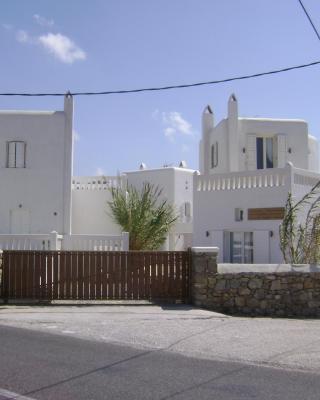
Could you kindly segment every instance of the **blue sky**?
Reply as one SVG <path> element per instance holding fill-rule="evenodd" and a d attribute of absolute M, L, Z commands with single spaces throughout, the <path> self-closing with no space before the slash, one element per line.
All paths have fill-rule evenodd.
<path fill-rule="evenodd" d="M 0 6 L 0 31 L 1 77 L 0 92 L 49 92 L 113 90 L 187 83 L 210 80 L 270 70 L 320 59 L 320 43 L 296 0 L 69 0 L 2 0 Z M 238 96 L 240 116 L 254 116 L 305 119 L 309 124 L 310 133 L 320 138 L 320 102 L 319 89 L 320 65 L 279 75 L 219 85 L 160 92 L 75 98 L 75 129 L 77 133 L 75 148 L 74 175 L 110 174 L 136 169 L 142 161 L 149 167 L 160 167 L 164 164 L 175 165 L 183 158 L 191 168 L 198 168 L 198 144 L 201 128 L 201 113 L 207 103 L 211 104 L 217 122 L 226 115 L 227 98 L 233 92 Z M 62 109 L 63 98 L 0 98 L 0 109 Z M 316 0 L 304 0 L 305 5 L 320 31 L 320 2 Z"/>

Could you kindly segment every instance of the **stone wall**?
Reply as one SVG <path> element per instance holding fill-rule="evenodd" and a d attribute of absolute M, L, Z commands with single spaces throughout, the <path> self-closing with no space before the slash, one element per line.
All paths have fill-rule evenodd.
<path fill-rule="evenodd" d="M 278 316 L 320 316 L 320 273 L 302 273 L 296 272 L 266 273 L 251 273 L 216 274 L 215 277 L 208 278 L 207 295 L 205 307 L 219 311 L 232 314 L 243 314 L 257 316 L 261 315 Z"/>
<path fill-rule="evenodd" d="M 217 249 L 209 253 L 198 251 L 193 254 L 193 264 L 191 289 L 192 301 L 194 305 L 229 314 L 239 315 L 288 317 L 292 316 L 309 317 L 320 316 L 320 272 L 313 272 L 311 267 L 308 272 L 301 272 L 294 270 L 294 267 L 288 268 L 285 272 L 273 270 L 269 266 L 265 266 L 268 272 L 248 271 L 242 273 L 239 267 L 239 272 L 225 273 L 220 271 L 216 263 Z"/>
<path fill-rule="evenodd" d="M 209 288 L 208 283 L 211 279 L 215 279 L 217 272 L 217 260 L 218 248 L 194 247 L 192 249 L 192 262 L 191 283 L 190 287 L 192 304 L 201 307 L 207 307 L 208 294 Z"/>

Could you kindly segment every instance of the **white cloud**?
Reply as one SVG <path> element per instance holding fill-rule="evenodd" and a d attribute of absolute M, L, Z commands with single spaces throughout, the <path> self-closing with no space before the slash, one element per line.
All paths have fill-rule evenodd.
<path fill-rule="evenodd" d="M 101 176 L 105 175 L 105 172 L 103 168 L 99 167 L 98 166 L 95 172 L 96 177 L 97 176 Z"/>
<path fill-rule="evenodd" d="M 12 30 L 13 28 L 14 27 L 10 24 L 5 23 L 1 24 L 4 29 L 8 31 Z"/>
<path fill-rule="evenodd" d="M 39 24 L 41 26 L 48 27 L 52 27 L 54 25 L 54 21 L 52 19 L 48 19 L 44 17 L 39 15 L 40 14 L 35 14 L 34 13 L 33 18 L 37 24 Z"/>
<path fill-rule="evenodd" d="M 26 44 L 40 45 L 47 51 L 58 59 L 62 62 L 70 64 L 78 60 L 86 60 L 86 53 L 69 38 L 59 33 L 56 34 L 50 33 L 45 34 L 38 37 L 33 37 L 29 35 L 27 31 L 21 30 L 16 31 L 16 40 L 21 43 Z"/>
<path fill-rule="evenodd" d="M 182 117 L 181 113 L 174 111 L 172 112 L 163 112 L 162 115 L 162 121 L 165 126 L 164 133 L 164 135 L 173 141 L 175 136 L 178 135 L 189 135 L 189 136 L 193 135 L 193 131 L 192 126 L 189 122 Z"/>
<path fill-rule="evenodd" d="M 32 41 L 29 35 L 26 31 L 22 30 L 18 30 L 16 33 L 16 38 L 18 42 L 23 43 L 30 43 Z"/>
<path fill-rule="evenodd" d="M 164 129 L 164 132 L 165 136 L 169 137 L 173 136 L 176 132 L 176 130 L 175 129 L 171 127 L 168 127 Z"/>
<path fill-rule="evenodd" d="M 86 53 L 79 47 L 69 38 L 59 33 L 55 34 L 49 33 L 38 38 L 38 41 L 48 52 L 52 54 L 58 59 L 62 62 L 71 64 L 75 61 L 80 60 L 86 60 Z"/>

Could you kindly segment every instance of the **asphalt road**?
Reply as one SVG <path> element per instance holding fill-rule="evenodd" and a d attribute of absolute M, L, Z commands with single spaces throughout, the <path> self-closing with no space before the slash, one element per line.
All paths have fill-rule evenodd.
<path fill-rule="evenodd" d="M 266 367 L 241 363 L 225 362 L 187 357 L 177 353 L 172 353 L 159 349 L 150 349 L 144 350 L 123 346 L 16 328 L 0 326 L 0 388 L 34 399 L 80 399 L 92 400 L 107 399 L 140 399 L 162 400 L 167 399 L 247 399 L 282 399 L 298 399 L 319 400 L 320 386 L 319 374 L 312 371 L 298 371 Z"/>
<path fill-rule="evenodd" d="M 289 369 L 320 372 L 320 319 L 241 318 L 233 317 L 187 306 L 98 306 L 87 306 L 0 306 L 0 325 L 30 329 L 36 332 L 51 333 L 134 348 L 144 351 L 149 350 L 161 350 L 195 358 L 200 358 L 216 361 L 237 362 Z"/>

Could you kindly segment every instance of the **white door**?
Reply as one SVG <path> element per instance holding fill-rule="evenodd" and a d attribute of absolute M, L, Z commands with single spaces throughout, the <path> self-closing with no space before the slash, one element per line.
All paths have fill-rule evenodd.
<path fill-rule="evenodd" d="M 30 232 L 30 214 L 28 210 L 20 209 L 10 210 L 10 230 L 11 234 L 29 234 Z"/>
<path fill-rule="evenodd" d="M 253 263 L 253 232 L 230 232 L 230 262 L 233 263 L 247 263 L 245 264 Z"/>

